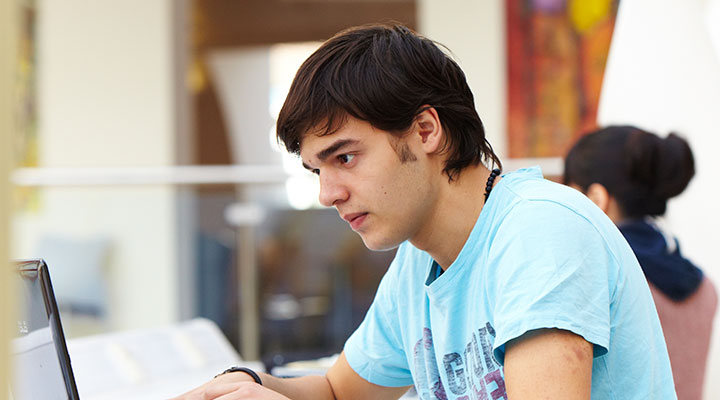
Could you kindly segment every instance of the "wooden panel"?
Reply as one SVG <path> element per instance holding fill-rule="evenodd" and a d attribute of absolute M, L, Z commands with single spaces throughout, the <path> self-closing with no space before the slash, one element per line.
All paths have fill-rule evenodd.
<path fill-rule="evenodd" d="M 195 126 L 194 130 L 197 136 L 194 141 L 196 145 L 194 157 L 197 164 L 204 165 L 228 165 L 233 163 L 230 154 L 227 130 L 217 94 L 212 85 L 206 85 L 203 90 L 195 94 Z"/>
<path fill-rule="evenodd" d="M 324 0 L 195 0 L 193 12 L 196 50 L 218 47 L 321 40 L 327 39 L 337 32 L 345 28 L 366 23 L 395 21 L 400 22 L 412 28 L 416 25 L 416 8 L 414 0 L 375 1 L 367 0 Z"/>

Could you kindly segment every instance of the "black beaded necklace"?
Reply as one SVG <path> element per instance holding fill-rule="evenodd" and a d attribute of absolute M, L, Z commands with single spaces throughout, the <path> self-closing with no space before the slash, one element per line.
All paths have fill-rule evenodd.
<path fill-rule="evenodd" d="M 484 195 L 485 199 L 484 202 L 486 203 L 491 192 L 493 187 L 494 182 L 497 176 L 501 174 L 501 170 L 497 168 L 496 168 L 491 171 L 491 172 L 488 178 L 486 186 Z"/>

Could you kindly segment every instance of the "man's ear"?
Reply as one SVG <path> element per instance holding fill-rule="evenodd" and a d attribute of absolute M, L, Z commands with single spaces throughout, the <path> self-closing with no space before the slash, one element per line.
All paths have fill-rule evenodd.
<path fill-rule="evenodd" d="M 609 209 L 611 198 L 606 188 L 602 184 L 596 183 L 592 183 L 588 188 L 586 192 L 586 196 L 598 206 L 601 210 L 607 214 Z"/>
<path fill-rule="evenodd" d="M 422 107 L 424 110 L 415 117 L 414 130 L 416 130 L 412 133 L 417 135 L 421 142 L 421 146 L 426 153 L 434 153 L 440 149 L 444 138 L 444 132 L 437 112 L 435 108 L 426 105 Z"/>

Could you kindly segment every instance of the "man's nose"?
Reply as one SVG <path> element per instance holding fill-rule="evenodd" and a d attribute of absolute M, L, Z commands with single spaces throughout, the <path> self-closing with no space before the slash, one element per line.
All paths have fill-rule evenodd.
<path fill-rule="evenodd" d="M 321 204 L 327 207 L 330 207 L 347 200 L 349 193 L 345 185 L 335 176 L 324 171 L 320 175 L 320 185 L 319 200 Z"/>

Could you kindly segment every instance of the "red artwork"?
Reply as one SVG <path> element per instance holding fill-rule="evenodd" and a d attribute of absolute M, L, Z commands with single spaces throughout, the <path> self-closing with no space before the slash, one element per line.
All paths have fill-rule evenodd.
<path fill-rule="evenodd" d="M 509 156 L 513 158 L 564 156 L 565 152 L 580 135 L 596 127 L 596 117 L 603 76 L 613 30 L 618 0 L 506 0 L 508 65 L 508 112 Z"/>

